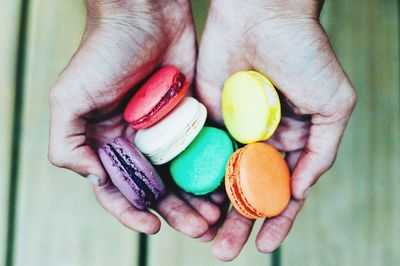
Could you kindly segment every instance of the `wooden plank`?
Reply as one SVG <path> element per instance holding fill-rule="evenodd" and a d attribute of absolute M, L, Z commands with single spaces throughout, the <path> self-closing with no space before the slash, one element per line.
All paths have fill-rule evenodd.
<path fill-rule="evenodd" d="M 162 230 L 157 235 L 149 237 L 149 252 L 148 257 L 149 259 L 148 266 L 167 265 L 182 266 L 186 265 L 199 266 L 209 265 L 210 266 L 219 266 L 225 265 L 228 263 L 219 261 L 212 255 L 212 242 L 208 243 L 203 243 L 183 235 L 173 230 L 166 223 L 162 223 Z M 238 258 L 228 264 L 231 265 L 270 265 L 271 255 L 265 255 L 258 252 L 255 246 L 255 237 L 261 225 L 261 221 L 258 221 L 255 226 L 253 231 L 246 245 Z"/>
<path fill-rule="evenodd" d="M 192 11 L 194 19 L 194 22 L 196 26 L 196 31 L 197 39 L 200 39 L 205 26 L 208 10 L 210 4 L 210 0 L 206 0 L 198 1 L 192 0 L 191 3 L 192 7 Z"/>
<path fill-rule="evenodd" d="M 14 260 L 16 265 L 134 265 L 136 261 L 137 247 L 137 234 L 127 230 L 97 204 L 89 182 L 73 173 L 53 167 L 47 162 L 48 121 L 49 117 L 47 99 L 48 90 L 79 44 L 84 25 L 84 1 L 78 0 L 61 1 L 45 0 L 30 0 L 27 54 L 26 78 L 24 96 L 24 109 L 19 182 L 18 193 L 19 191 Z"/>
<path fill-rule="evenodd" d="M 400 161 L 399 48 L 399 26 L 398 22 L 399 10 L 398 1 L 394 0 L 383 1 L 375 0 L 327 1 L 323 16 L 323 21 L 338 56 L 357 89 L 358 95 L 358 104 L 343 140 L 336 164 L 331 171 L 322 178 L 312 191 L 307 202 L 283 248 L 283 265 L 329 265 L 398 265 L 400 261 L 398 234 L 400 227 L 400 201 L 399 186 Z"/>
<path fill-rule="evenodd" d="M 0 138 L 0 147 L 2 147 L 3 152 L 0 153 L 0 259 L 0 264 L 3 263 L 3 258 L 6 257 L 5 253 L 6 249 L 7 239 L 8 208 L 10 172 L 11 155 L 10 157 L 12 138 L 13 112 L 13 106 L 15 91 L 15 83 L 16 57 L 18 44 L 20 1 L 7 1 L 1 4 L 0 13 L 0 38 L 1 42 L 0 49 L 0 101 L 0 119 L 1 123 Z"/>

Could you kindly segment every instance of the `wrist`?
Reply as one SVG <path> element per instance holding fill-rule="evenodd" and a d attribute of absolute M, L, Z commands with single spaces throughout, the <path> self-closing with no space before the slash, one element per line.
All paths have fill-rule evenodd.
<path fill-rule="evenodd" d="M 212 0 L 212 4 L 214 8 L 220 9 L 220 8 L 224 9 L 225 8 L 229 9 L 233 8 L 242 10 L 244 12 L 248 11 L 253 13 L 255 15 L 262 15 L 270 17 L 298 17 L 300 18 L 305 17 L 310 18 L 314 18 L 318 19 L 321 11 L 324 0 L 295 0 L 291 1 L 287 0 L 245 0 L 247 1 L 239 0 L 232 0 L 228 1 L 224 0 Z"/>

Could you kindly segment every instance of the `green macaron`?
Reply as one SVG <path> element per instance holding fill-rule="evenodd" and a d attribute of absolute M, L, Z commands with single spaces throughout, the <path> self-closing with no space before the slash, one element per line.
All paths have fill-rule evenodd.
<path fill-rule="evenodd" d="M 173 178 L 177 185 L 185 191 L 197 195 L 203 195 L 211 192 L 219 187 L 224 177 L 226 164 L 230 156 L 234 151 L 234 143 L 225 131 L 211 127 L 204 127 L 199 134 L 184 152 L 174 159 L 170 165 L 170 171 Z"/>

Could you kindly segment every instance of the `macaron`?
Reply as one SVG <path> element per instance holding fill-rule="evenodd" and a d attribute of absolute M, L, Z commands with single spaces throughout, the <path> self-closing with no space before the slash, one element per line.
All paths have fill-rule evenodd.
<path fill-rule="evenodd" d="M 170 165 L 170 171 L 173 179 L 178 186 L 185 191 L 197 195 L 203 195 L 211 192 L 219 187 L 224 177 L 225 169 L 228 160 L 234 149 L 234 143 L 226 132 L 220 129 L 209 127 L 204 127 L 196 138 L 188 147 L 188 148 L 172 161 Z"/>
<path fill-rule="evenodd" d="M 238 142 L 246 144 L 268 139 L 275 131 L 280 121 L 281 115 L 281 109 L 278 95 L 273 85 L 269 79 L 261 73 L 254 71 L 241 71 L 234 74 L 225 82 L 222 93 L 222 111 L 224 122 L 229 132 Z"/>
<path fill-rule="evenodd" d="M 168 162 L 174 158 L 184 150 L 195 138 L 199 133 L 206 121 L 207 113 L 206 107 L 194 98 L 190 97 L 185 97 L 181 103 L 164 118 L 153 126 L 137 131 L 134 142 L 138 149 L 155 165 L 160 165 Z"/>
<path fill-rule="evenodd" d="M 126 138 L 118 137 L 101 147 L 98 152 L 102 163 L 109 175 L 113 183 L 130 202 L 137 208 L 141 210 L 151 206 L 156 201 L 165 193 L 165 187 L 161 179 L 153 167 L 133 144 L 131 144 Z"/>
<path fill-rule="evenodd" d="M 232 204 L 236 209 L 240 213 L 247 218 L 254 219 L 265 217 L 272 217 L 281 213 L 286 207 L 291 197 L 290 182 L 290 174 L 289 169 L 284 159 L 278 151 L 269 144 L 260 142 L 249 144 L 237 150 L 230 158 L 226 167 L 225 180 L 225 186 L 227 194 Z"/>
<path fill-rule="evenodd" d="M 165 66 L 160 69 L 145 82 L 141 88 L 137 91 L 129 102 L 124 112 L 124 119 L 132 125 L 132 128 L 136 130 L 149 127 L 154 124 L 168 114 L 183 98 L 189 88 L 190 82 L 186 79 L 185 75 L 173 66 Z"/>

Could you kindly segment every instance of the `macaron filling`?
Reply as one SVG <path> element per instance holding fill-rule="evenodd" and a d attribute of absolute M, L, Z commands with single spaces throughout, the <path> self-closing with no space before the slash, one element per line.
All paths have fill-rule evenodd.
<path fill-rule="evenodd" d="M 268 125 L 272 126 L 270 128 L 266 128 L 266 132 L 264 134 L 264 139 L 266 139 L 270 137 L 277 127 L 279 123 L 280 115 L 277 115 L 277 113 L 280 109 L 280 106 L 279 97 L 275 91 L 273 84 L 269 82 L 263 77 L 258 73 L 254 71 L 252 71 L 253 76 L 260 81 L 263 85 L 266 91 L 269 108 L 268 109 L 268 118 L 267 125 Z"/>
<path fill-rule="evenodd" d="M 116 167 L 118 167 L 121 171 L 125 180 L 130 186 L 141 198 L 146 206 L 150 206 L 153 201 L 159 196 L 160 192 L 158 191 L 153 191 L 149 181 L 145 174 L 139 169 L 136 166 L 132 161 L 128 154 L 124 153 L 123 148 L 114 148 L 110 143 L 105 146 L 109 149 L 105 149 L 106 153 L 110 156 Z"/>
<path fill-rule="evenodd" d="M 173 83 L 166 93 L 164 95 L 160 100 L 151 110 L 151 111 L 142 117 L 136 120 L 130 122 L 133 126 L 137 126 L 147 121 L 148 120 L 155 114 L 160 110 L 172 99 L 177 96 L 180 91 L 185 88 L 189 85 L 183 73 L 177 73 L 173 78 Z"/>
<path fill-rule="evenodd" d="M 232 156 L 231 160 L 228 161 L 227 169 L 228 173 L 228 177 L 230 182 L 230 186 L 229 187 L 231 194 L 234 198 L 235 204 L 234 205 L 242 210 L 242 212 L 247 214 L 249 218 L 250 217 L 255 219 L 263 216 L 253 208 L 247 200 L 244 195 L 238 183 L 240 182 L 239 180 L 240 172 L 239 174 L 240 164 L 239 166 L 240 159 L 245 149 L 245 147 L 235 152 Z"/>

